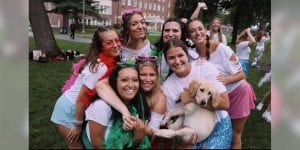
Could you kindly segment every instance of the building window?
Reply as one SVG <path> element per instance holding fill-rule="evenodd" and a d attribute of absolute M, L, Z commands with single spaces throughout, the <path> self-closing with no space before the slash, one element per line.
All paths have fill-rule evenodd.
<path fill-rule="evenodd" d="M 107 6 L 99 6 L 99 14 L 111 14 L 112 12 L 111 7 Z"/>
<path fill-rule="evenodd" d="M 157 10 L 160 11 L 160 4 L 157 5 Z"/>
<path fill-rule="evenodd" d="M 156 3 L 154 3 L 153 6 L 153 10 L 156 10 Z"/>
<path fill-rule="evenodd" d="M 125 0 L 121 0 L 121 5 L 125 5 Z"/>
<path fill-rule="evenodd" d="M 130 6 L 131 6 L 131 0 L 128 0 L 128 1 L 127 5 Z"/>
<path fill-rule="evenodd" d="M 164 12 L 164 6 L 162 6 L 162 12 Z"/>
<path fill-rule="evenodd" d="M 137 0 L 133 0 L 133 7 L 137 7 Z"/>
<path fill-rule="evenodd" d="M 152 4 L 153 3 L 149 2 L 148 7 L 149 10 L 153 9 L 152 8 Z"/>
<path fill-rule="evenodd" d="M 170 8 L 170 1 L 168 4 L 168 8 Z"/>
<path fill-rule="evenodd" d="M 147 9 L 147 2 L 144 2 L 144 9 Z"/>
<path fill-rule="evenodd" d="M 139 8 L 142 8 L 143 6 L 142 1 L 139 1 Z"/>

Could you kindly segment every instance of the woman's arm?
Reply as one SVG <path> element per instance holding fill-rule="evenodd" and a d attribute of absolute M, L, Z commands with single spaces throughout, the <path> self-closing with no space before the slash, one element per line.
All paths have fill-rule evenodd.
<path fill-rule="evenodd" d="M 256 42 L 255 39 L 251 33 L 250 28 L 248 28 L 247 27 L 246 32 L 249 37 L 249 44 L 247 45 L 250 45 Z"/>
<path fill-rule="evenodd" d="M 108 82 L 108 78 L 102 80 L 97 82 L 96 85 L 96 89 L 97 93 L 99 96 L 100 97 L 111 106 L 118 111 L 124 116 L 122 117 L 130 116 L 130 112 L 129 111 L 125 105 L 119 98 L 116 94 L 111 87 Z"/>
<path fill-rule="evenodd" d="M 76 100 L 75 112 L 75 116 L 74 127 L 72 128 L 71 129 L 68 135 L 68 139 L 69 137 L 70 141 L 72 141 L 76 140 L 75 138 L 80 135 L 82 130 L 82 126 L 81 126 L 83 122 L 84 113 L 85 109 L 84 104 L 82 100 L 85 99 L 87 99 L 87 95 L 86 94 L 90 89 L 83 85 Z"/>
<path fill-rule="evenodd" d="M 135 119 L 131 117 L 130 113 L 127 107 L 126 106 L 120 99 L 116 94 L 111 87 L 108 82 L 108 78 L 106 78 L 96 83 L 96 89 L 97 93 L 99 96 L 100 97 L 111 106 L 118 111 L 123 115 L 123 126 L 125 130 L 131 130 L 133 127 L 134 121 Z"/>
<path fill-rule="evenodd" d="M 229 97 L 227 92 L 221 92 L 223 93 L 218 93 L 217 97 L 218 105 L 215 107 L 213 108 L 216 110 L 228 110 L 229 108 Z"/>
<path fill-rule="evenodd" d="M 94 121 L 89 120 L 88 123 L 89 121 L 89 126 L 91 142 L 95 149 L 103 149 L 104 147 L 103 148 L 104 139 L 106 128 L 106 126 L 104 126 Z"/>
<path fill-rule="evenodd" d="M 199 2 L 191 17 L 190 18 L 191 20 L 197 18 L 200 12 L 201 8 L 207 7 L 206 6 L 206 4 L 204 3 Z"/>

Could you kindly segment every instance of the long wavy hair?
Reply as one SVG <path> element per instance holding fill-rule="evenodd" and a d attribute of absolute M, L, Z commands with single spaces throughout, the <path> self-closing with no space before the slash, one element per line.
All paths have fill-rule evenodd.
<path fill-rule="evenodd" d="M 132 13 L 128 15 L 125 16 L 127 17 L 122 18 L 123 21 L 122 26 L 121 35 L 123 42 L 124 45 L 127 45 L 130 41 L 130 37 L 129 33 L 130 29 L 130 21 L 133 15 L 136 14 L 140 15 L 145 21 L 145 19 L 142 13 L 139 13 L 136 12 Z M 147 27 L 146 29 L 146 33 L 143 39 L 144 40 L 146 40 L 147 34 Z"/>
<path fill-rule="evenodd" d="M 85 59 L 85 62 L 81 67 L 79 72 L 81 72 L 85 66 L 89 64 L 90 62 L 89 70 L 93 73 L 95 73 L 98 65 L 97 59 L 99 54 L 103 52 L 102 44 L 103 40 L 102 33 L 113 30 L 114 31 L 115 31 L 117 35 L 117 33 L 113 28 L 109 26 L 110 27 L 99 27 L 95 32 L 92 39 L 92 43 L 90 45 L 89 51 Z"/>
<path fill-rule="evenodd" d="M 163 32 L 165 28 L 166 23 L 171 22 L 176 22 L 180 25 L 181 33 L 181 40 L 185 42 L 186 40 L 186 27 L 179 19 L 175 18 L 170 18 L 166 20 L 163 25 L 162 29 L 162 33 L 159 39 L 154 45 L 158 50 L 158 51 L 162 51 L 164 46 L 163 37 Z"/>
<path fill-rule="evenodd" d="M 220 24 L 220 26 L 218 30 L 217 29 L 219 42 L 223 43 L 221 42 L 223 42 L 222 33 L 223 35 L 222 28 L 221 19 L 218 17 L 216 17 L 212 19 L 210 25 L 210 35 L 209 39 L 212 40 L 213 40 L 213 26 L 212 28 L 213 21 L 218 20 Z"/>
<path fill-rule="evenodd" d="M 139 117 L 142 118 L 143 118 L 144 115 L 145 120 L 143 121 L 151 119 L 150 118 L 150 110 L 146 100 L 142 93 L 142 92 L 140 85 L 137 93 L 131 101 L 131 103 L 137 110 Z M 132 64 L 125 64 L 121 65 L 117 65 L 110 75 L 109 78 L 109 84 L 120 99 L 124 102 L 124 101 L 121 97 L 119 92 L 117 89 L 117 83 L 118 73 L 123 69 L 128 68 L 132 68 L 136 70 L 137 70 L 137 66 Z M 112 109 L 112 115 L 111 119 L 114 120 L 117 118 L 122 118 L 122 114 L 113 108 Z"/>

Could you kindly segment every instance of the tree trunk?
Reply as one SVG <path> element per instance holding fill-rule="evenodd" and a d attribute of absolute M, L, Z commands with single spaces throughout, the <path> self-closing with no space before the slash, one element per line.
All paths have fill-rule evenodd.
<path fill-rule="evenodd" d="M 34 38 L 36 45 L 36 49 L 45 51 L 46 55 L 48 55 L 48 57 L 53 57 L 57 55 L 62 55 L 64 54 L 57 45 L 56 41 L 55 41 L 52 29 L 50 25 L 49 21 L 43 2 L 43 0 L 29 0 L 29 19 L 31 26 Z"/>

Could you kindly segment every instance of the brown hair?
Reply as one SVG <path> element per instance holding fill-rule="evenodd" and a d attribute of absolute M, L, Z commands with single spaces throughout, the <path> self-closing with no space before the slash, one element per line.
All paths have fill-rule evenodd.
<path fill-rule="evenodd" d="M 122 27 L 121 35 L 123 42 L 124 45 L 128 44 L 130 40 L 129 33 L 128 33 L 130 29 L 129 30 L 130 26 L 130 21 L 133 15 L 136 14 L 141 15 L 144 20 L 145 20 L 144 15 L 143 17 L 142 13 L 139 13 L 135 12 L 127 15 L 123 18 L 122 17 L 123 22 Z M 145 34 L 145 37 L 142 39 L 145 40 L 147 35 L 147 34 Z M 147 33 L 147 29 L 146 28 L 146 33 Z"/>
<path fill-rule="evenodd" d="M 210 29 L 210 35 L 209 39 L 212 40 L 213 38 L 213 36 L 212 31 L 213 33 L 212 25 L 213 21 L 218 20 L 220 24 L 220 26 L 217 32 L 218 32 L 218 37 L 220 42 L 222 43 L 223 42 L 222 33 L 223 35 L 222 30 L 222 28 L 221 19 L 217 17 L 216 17 L 211 20 Z"/>
<path fill-rule="evenodd" d="M 265 32 L 261 30 L 259 31 L 258 32 L 256 36 L 256 41 L 259 42 L 261 40 L 265 33 Z"/>

